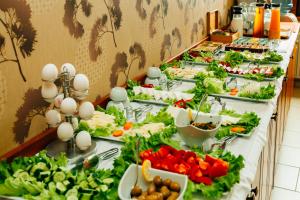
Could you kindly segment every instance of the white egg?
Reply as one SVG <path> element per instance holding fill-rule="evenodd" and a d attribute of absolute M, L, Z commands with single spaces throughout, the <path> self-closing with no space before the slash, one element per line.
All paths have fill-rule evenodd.
<path fill-rule="evenodd" d="M 86 75 L 82 74 L 77 74 L 74 79 L 73 84 L 74 89 L 78 91 L 84 91 L 88 89 L 89 87 L 89 81 Z"/>
<path fill-rule="evenodd" d="M 78 127 L 79 123 L 78 122 L 78 118 L 74 117 L 72 119 L 72 124 L 75 131 Z"/>
<path fill-rule="evenodd" d="M 48 99 L 53 99 L 57 96 L 58 92 L 58 90 L 56 86 L 53 82 L 43 82 L 42 85 L 41 93 L 43 98 Z"/>
<path fill-rule="evenodd" d="M 61 121 L 61 117 L 60 113 L 56 110 L 51 110 L 47 111 L 45 115 L 47 123 L 52 127 L 56 127 Z"/>
<path fill-rule="evenodd" d="M 57 79 L 58 75 L 58 71 L 56 65 L 52 64 L 46 64 L 43 68 L 41 74 L 42 80 L 49 81 L 55 81 L 53 80 Z"/>
<path fill-rule="evenodd" d="M 83 102 L 79 107 L 79 114 L 80 118 L 85 119 L 89 119 L 93 116 L 94 110 L 95 112 L 94 106 L 91 102 Z"/>
<path fill-rule="evenodd" d="M 88 90 L 82 91 L 78 91 L 74 90 L 73 93 L 75 98 L 79 100 L 81 100 L 85 99 L 88 95 Z"/>
<path fill-rule="evenodd" d="M 61 106 L 60 107 L 62 112 L 66 114 L 67 115 L 71 115 L 75 113 L 77 108 L 77 106 L 76 101 L 72 98 L 68 97 L 62 100 L 64 101 L 61 102 Z"/>
<path fill-rule="evenodd" d="M 57 130 L 57 134 L 59 139 L 65 142 L 69 140 L 73 137 L 74 133 L 74 130 L 71 124 L 67 122 L 64 122 L 60 124 Z"/>
<path fill-rule="evenodd" d="M 114 101 L 126 101 L 127 97 L 128 97 L 126 89 L 121 87 L 116 87 L 112 88 L 110 95 L 110 98 Z"/>
<path fill-rule="evenodd" d="M 55 97 L 54 102 L 55 107 L 60 108 L 60 106 L 64 98 L 64 94 L 62 93 L 59 94 Z"/>
<path fill-rule="evenodd" d="M 85 151 L 83 150 L 87 150 L 90 147 L 92 143 L 90 134 L 86 131 L 82 131 L 78 133 L 76 137 L 76 144 L 79 149 Z"/>
<path fill-rule="evenodd" d="M 61 67 L 60 72 L 61 70 L 61 73 L 66 71 L 69 72 L 70 76 L 70 77 L 74 77 L 76 73 L 76 70 L 73 64 L 69 63 L 64 63 Z"/>

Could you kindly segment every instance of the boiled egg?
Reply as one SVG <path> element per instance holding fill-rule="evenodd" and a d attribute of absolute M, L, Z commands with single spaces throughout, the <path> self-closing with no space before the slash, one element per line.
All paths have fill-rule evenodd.
<path fill-rule="evenodd" d="M 58 75 L 58 71 L 56 65 L 52 64 L 46 64 L 43 68 L 41 74 L 42 80 L 49 81 L 55 81 L 53 80 L 57 79 Z"/>
<path fill-rule="evenodd" d="M 89 81 L 86 75 L 82 74 L 77 74 L 74 79 L 73 84 L 74 89 L 78 91 L 84 91 L 88 89 L 89 87 Z"/>
<path fill-rule="evenodd" d="M 58 92 L 58 90 L 56 86 L 53 82 L 43 82 L 42 85 L 41 93 L 43 98 L 48 99 L 53 99 L 57 96 Z"/>
<path fill-rule="evenodd" d="M 78 133 L 76 137 L 76 144 L 79 149 L 83 151 L 88 149 L 91 145 L 92 143 L 90 134 L 86 131 L 82 131 Z"/>
<path fill-rule="evenodd" d="M 83 102 L 79 107 L 79 114 L 80 118 L 84 119 L 87 120 L 85 119 L 89 119 L 93 116 L 94 110 L 95 112 L 94 106 L 91 102 Z"/>
<path fill-rule="evenodd" d="M 52 109 L 52 110 L 47 111 L 45 115 L 47 123 L 52 127 L 56 127 L 61 121 L 61 117 L 60 113 L 56 110 Z"/>
<path fill-rule="evenodd" d="M 73 64 L 69 63 L 64 63 L 61 67 L 60 72 L 61 70 L 61 73 L 65 72 L 69 72 L 70 77 L 74 77 L 76 73 L 76 70 Z"/>
<path fill-rule="evenodd" d="M 75 113 L 77 108 L 77 106 L 76 101 L 72 98 L 68 97 L 64 99 L 63 100 L 60 107 L 62 112 L 66 114 L 67 115 L 71 115 Z"/>
<path fill-rule="evenodd" d="M 65 142 L 69 140 L 73 137 L 74 131 L 74 130 L 71 124 L 67 122 L 64 122 L 62 123 L 58 126 L 57 133 L 59 139 Z"/>
<path fill-rule="evenodd" d="M 59 94 L 55 97 L 54 102 L 55 107 L 60 108 L 60 106 L 64 98 L 64 94 L 62 93 Z"/>

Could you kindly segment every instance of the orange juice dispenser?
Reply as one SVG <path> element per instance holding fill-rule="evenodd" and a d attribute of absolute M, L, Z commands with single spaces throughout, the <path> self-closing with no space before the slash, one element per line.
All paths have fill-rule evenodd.
<path fill-rule="evenodd" d="M 271 18 L 270 26 L 269 39 L 280 39 L 280 4 L 278 3 L 272 3 Z"/>
<path fill-rule="evenodd" d="M 253 37 L 257 37 L 260 38 L 264 36 L 264 4 L 262 3 L 256 3 L 256 9 L 254 22 L 253 33 Z"/>

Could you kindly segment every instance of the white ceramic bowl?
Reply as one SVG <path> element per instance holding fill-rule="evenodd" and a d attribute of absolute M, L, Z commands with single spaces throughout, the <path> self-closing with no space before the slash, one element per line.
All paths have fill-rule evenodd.
<path fill-rule="evenodd" d="M 113 88 L 112 89 L 110 94 L 110 98 L 114 101 L 126 101 L 128 97 L 126 89 L 122 87 L 115 87 Z"/>
<path fill-rule="evenodd" d="M 147 72 L 147 76 L 151 78 L 160 78 L 161 74 L 161 70 L 157 67 L 149 67 Z"/>
<path fill-rule="evenodd" d="M 215 135 L 218 129 L 220 128 L 221 124 L 221 116 L 218 115 L 202 114 L 200 112 L 194 122 L 205 123 L 211 122 L 216 125 L 216 129 L 208 130 L 200 129 L 194 126 L 190 125 L 191 118 L 190 120 L 189 114 L 187 110 L 181 110 L 177 116 L 175 120 L 175 124 L 177 128 L 179 134 L 186 144 L 186 145 L 191 146 L 202 146 L 203 143 L 210 138 L 214 138 Z M 196 115 L 196 111 L 192 111 L 193 119 L 194 119 Z"/>
<path fill-rule="evenodd" d="M 130 192 L 134 185 L 136 180 L 136 166 L 135 164 L 131 164 L 126 171 L 121 179 L 121 180 L 119 184 L 118 191 L 119 198 L 122 200 L 130 200 L 131 198 Z M 150 173 L 154 176 L 158 175 L 159 176 L 163 179 L 167 179 L 168 178 L 174 181 L 178 182 L 181 188 L 180 193 L 178 199 L 182 200 L 183 198 L 184 193 L 187 187 L 188 181 L 188 177 L 185 175 L 178 174 L 170 172 L 151 168 Z M 137 181 L 138 186 L 140 186 L 143 191 L 146 191 L 150 183 L 147 183 L 144 179 L 142 175 L 141 168 L 141 166 L 139 166 L 138 174 L 138 183 Z"/>

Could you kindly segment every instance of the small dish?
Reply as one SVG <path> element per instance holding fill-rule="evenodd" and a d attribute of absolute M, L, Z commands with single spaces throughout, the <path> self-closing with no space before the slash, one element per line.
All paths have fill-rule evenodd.
<path fill-rule="evenodd" d="M 157 67 L 149 67 L 147 72 L 147 76 L 151 78 L 160 78 L 161 74 L 161 70 Z"/>
<path fill-rule="evenodd" d="M 114 101 L 123 102 L 121 101 L 126 101 L 128 97 L 126 89 L 122 87 L 115 87 L 113 88 L 112 89 L 110 94 L 110 98 Z"/>
<path fill-rule="evenodd" d="M 203 114 L 199 114 L 195 120 L 193 121 L 200 123 L 206 123 L 211 122 L 216 126 L 214 129 L 208 130 L 201 129 L 194 126 L 190 125 L 191 119 L 187 110 L 181 110 L 177 116 L 175 122 L 178 132 L 181 137 L 188 146 L 202 146 L 204 142 L 210 138 L 213 138 L 220 127 L 221 125 L 221 116 L 217 115 Z M 192 112 L 192 119 L 194 119 L 196 115 L 196 111 Z"/>
<path fill-rule="evenodd" d="M 126 171 L 121 179 L 120 184 L 119 182 L 118 192 L 119 198 L 122 200 L 130 200 L 132 199 L 130 194 L 131 190 L 134 186 L 136 179 L 137 176 L 136 171 L 136 164 L 131 164 Z M 170 172 L 151 168 L 150 173 L 154 176 L 158 175 L 159 176 L 163 179 L 169 178 L 173 181 L 174 181 L 178 182 L 181 188 L 180 193 L 178 199 L 181 200 L 183 199 L 184 193 L 187 187 L 188 181 L 188 177 L 185 175 L 178 174 Z M 141 166 L 138 166 L 138 178 L 137 185 L 140 186 L 143 191 L 145 191 L 150 183 L 147 183 L 144 179 L 142 175 L 142 173 Z"/>

